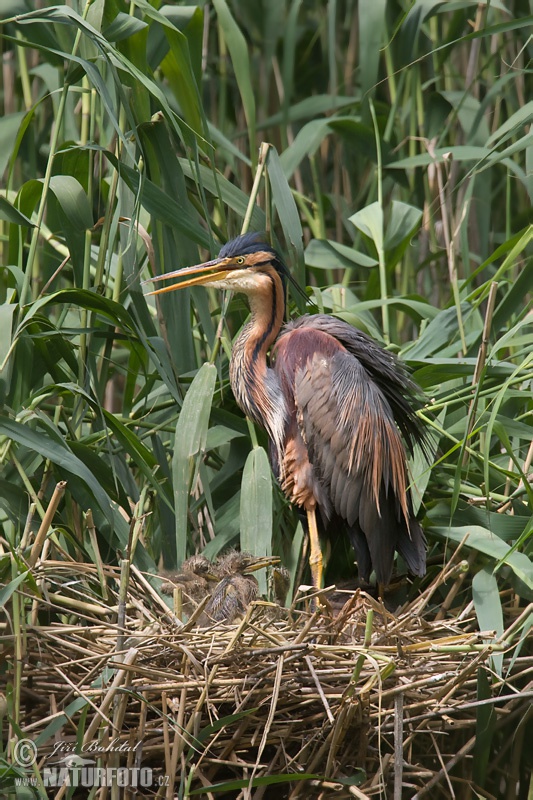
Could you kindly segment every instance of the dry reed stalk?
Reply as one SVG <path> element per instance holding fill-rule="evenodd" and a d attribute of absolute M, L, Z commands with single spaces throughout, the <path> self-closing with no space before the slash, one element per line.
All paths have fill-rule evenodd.
<path fill-rule="evenodd" d="M 474 426 L 474 420 L 478 403 L 478 393 L 481 386 L 481 378 L 485 366 L 493 315 L 495 306 L 498 286 L 498 282 L 491 282 L 487 304 L 481 341 L 476 362 L 472 383 L 473 396 L 470 402 L 467 420 L 467 427 L 465 437 L 465 442 L 469 440 Z M 464 468 L 467 464 L 469 459 L 469 451 L 465 449 L 462 462 Z"/>
<path fill-rule="evenodd" d="M 41 553 L 45 539 L 51 526 L 54 515 L 63 496 L 67 485 L 66 481 L 60 481 L 56 486 L 49 504 L 38 531 L 33 545 L 30 554 L 28 561 L 30 568 L 34 568 Z"/>

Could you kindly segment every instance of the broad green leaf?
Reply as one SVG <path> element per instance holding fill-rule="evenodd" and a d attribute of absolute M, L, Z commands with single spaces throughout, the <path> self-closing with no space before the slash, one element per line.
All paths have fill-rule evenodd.
<path fill-rule="evenodd" d="M 318 119 L 306 123 L 299 131 L 291 145 L 284 150 L 280 157 L 280 161 L 287 180 L 289 180 L 297 169 L 305 157 L 313 155 L 322 142 L 331 132 L 329 120 L 323 119 Z"/>
<path fill-rule="evenodd" d="M 304 284 L 304 275 L 303 234 L 299 214 L 289 186 L 283 172 L 277 152 L 274 147 L 269 146 L 266 161 L 273 199 L 284 234 L 287 243 L 293 252 L 296 264 L 296 279 L 300 286 Z M 300 299 L 297 295 L 294 299 L 300 304 Z"/>
<path fill-rule="evenodd" d="M 523 125 L 531 125 L 533 118 L 533 101 L 529 101 L 522 106 L 514 113 L 506 119 L 504 123 L 495 130 L 486 141 L 486 146 L 492 146 L 496 144 L 500 145 L 516 132 L 523 129 Z"/>
<path fill-rule="evenodd" d="M 179 160 L 173 150 L 173 143 L 164 120 L 158 120 L 138 127 L 144 146 L 146 162 L 154 182 L 183 209 L 190 206 L 186 183 Z M 192 371 L 197 367 L 190 321 L 190 292 L 186 291 L 159 296 L 155 303 L 160 319 L 166 320 L 163 331 L 169 350 L 173 356 L 174 367 L 180 373 Z M 159 264 L 162 272 L 196 263 L 198 259 L 197 247 L 189 237 L 185 238 L 172 226 L 155 219 L 152 224 L 155 261 Z M 211 319 L 207 293 L 203 291 L 193 292 L 195 309 L 202 322 L 202 326 L 211 348 L 214 344 L 215 330 Z M 139 310 L 143 309 L 144 301 L 139 297 Z M 135 264 L 132 268 L 132 278 L 135 279 Z"/>
<path fill-rule="evenodd" d="M 135 326 L 129 312 L 120 304 L 93 291 L 81 289 L 65 289 L 43 297 L 31 304 L 27 311 L 23 321 L 24 326 L 47 306 L 55 304 L 72 304 L 103 315 L 112 323 L 120 326 L 126 331 L 134 332 Z"/>
<path fill-rule="evenodd" d="M 439 440 L 437 436 L 432 436 L 429 427 L 427 431 L 429 441 L 426 447 L 426 454 L 419 445 L 415 446 L 413 455 L 409 460 L 409 468 L 412 502 L 414 514 L 418 514 L 423 498 L 431 477 L 432 464 L 436 457 L 439 445 Z M 443 408 L 436 420 L 439 426 L 444 426 L 447 410 Z"/>
<path fill-rule="evenodd" d="M 491 751 L 492 738 L 495 730 L 496 714 L 494 705 L 490 703 L 485 705 L 483 701 L 492 698 L 492 689 L 489 677 L 489 671 L 482 666 L 478 669 L 477 692 L 476 699 L 480 704 L 476 710 L 476 730 L 473 765 L 473 775 L 477 786 L 484 787 Z"/>
<path fill-rule="evenodd" d="M 456 112 L 466 137 L 470 145 L 485 146 L 489 145 L 488 139 L 489 135 L 487 120 L 479 116 L 480 103 L 478 99 L 463 91 L 445 91 L 441 94 L 451 105 Z"/>
<path fill-rule="evenodd" d="M 523 299 L 527 294 L 533 278 L 533 259 L 528 259 L 516 278 L 512 280 L 509 290 L 495 311 L 492 323 L 493 329 L 498 330 L 516 314 L 520 312 L 523 305 Z M 509 264 L 516 260 L 533 239 L 533 225 L 530 225 L 526 232 L 513 247 L 494 277 L 497 281 L 503 277 L 509 269 Z"/>
<path fill-rule="evenodd" d="M 414 206 L 393 199 L 390 217 L 386 230 L 384 246 L 386 251 L 390 251 L 402 244 L 405 240 L 409 240 L 420 223 L 422 216 L 422 211 Z"/>
<path fill-rule="evenodd" d="M 93 224 L 93 216 L 87 196 L 82 186 L 74 177 L 67 175 L 55 175 L 50 180 L 50 189 L 60 204 L 63 211 L 69 222 L 74 229 L 85 230 L 92 228 Z"/>
<path fill-rule="evenodd" d="M 447 13 L 452 10 L 481 5 L 475 0 L 454 0 L 444 3 L 440 0 L 415 0 L 402 22 L 401 31 L 402 56 L 406 63 L 410 61 L 413 53 L 417 51 L 419 34 L 423 24 L 426 19 L 436 14 Z M 487 26 L 469 36 L 465 36 L 464 40 L 468 41 L 473 38 L 490 36 L 501 26 Z M 483 5 L 490 3 L 491 7 L 496 7 L 508 13 L 507 9 L 501 0 L 482 0 Z M 434 51 L 448 48 L 456 41 L 434 44 Z M 514 28 L 516 21 L 509 24 Z"/>
<path fill-rule="evenodd" d="M 441 3 L 437 9 L 437 13 L 443 13 L 450 10 L 454 11 L 458 9 L 466 9 L 481 5 L 482 6 L 490 6 L 490 8 L 494 8 L 509 14 L 509 4 L 504 3 L 503 0 L 477 0 L 449 0 L 451 1 L 443 6 Z"/>
<path fill-rule="evenodd" d="M 205 121 L 201 105 L 201 100 L 190 56 L 187 37 L 180 31 L 167 26 L 164 31 L 171 48 L 161 63 L 161 68 L 179 104 L 185 119 L 190 127 L 204 138 L 206 134 Z"/>
<path fill-rule="evenodd" d="M 201 87 L 203 75 L 202 68 L 202 60 L 204 52 L 203 42 L 204 30 L 204 8 L 201 6 L 188 5 L 180 7 L 167 4 L 160 7 L 160 11 L 163 16 L 168 18 L 173 25 L 177 29 L 185 35 L 187 39 L 190 60 L 197 87 Z M 200 104 L 200 112 L 204 115 L 204 108 Z"/>
<path fill-rule="evenodd" d="M 374 202 L 349 217 L 349 219 L 359 230 L 373 242 L 378 252 L 383 251 L 384 247 L 383 220 L 383 210 L 378 202 Z"/>
<path fill-rule="evenodd" d="M 242 437 L 244 434 L 240 432 L 223 425 L 216 425 L 209 428 L 206 441 L 206 450 L 208 451 L 222 446 L 228 443 L 235 438 Z"/>
<path fill-rule="evenodd" d="M 0 435 L 4 435 L 25 447 L 40 454 L 43 458 L 48 459 L 60 469 L 66 471 L 65 479 L 70 480 L 72 484 L 68 489 L 74 492 L 75 484 L 72 480 L 72 476 L 82 481 L 90 490 L 104 515 L 112 525 L 114 518 L 110 508 L 111 504 L 110 498 L 101 487 L 99 482 L 92 473 L 80 459 L 75 456 L 65 443 L 53 438 L 48 434 L 3 416 L 0 419 Z"/>
<path fill-rule="evenodd" d="M 216 11 L 219 24 L 230 54 L 236 79 L 239 89 L 247 123 L 251 154 L 253 162 L 256 162 L 255 143 L 256 109 L 254 91 L 251 79 L 252 73 L 247 44 L 243 34 L 236 23 L 225 0 L 213 0 L 213 4 Z"/>
<path fill-rule="evenodd" d="M 330 125 L 332 132 L 338 133 L 346 144 L 348 152 L 353 149 L 360 155 L 374 163 L 377 163 L 377 153 L 375 133 L 372 125 L 364 123 L 356 116 L 345 116 L 330 117 Z M 382 155 L 382 160 L 385 164 L 390 159 L 390 146 L 386 140 L 380 139 L 380 148 Z"/>
<path fill-rule="evenodd" d="M 387 0 L 372 0 L 372 2 L 358 4 L 359 59 L 360 71 L 360 83 L 363 104 L 368 104 L 368 100 L 373 97 L 377 86 L 381 51 L 387 37 Z"/>
<path fill-rule="evenodd" d="M 448 308 L 438 313 L 432 320 L 424 330 L 417 341 L 407 346 L 402 352 L 402 356 L 410 360 L 416 360 L 423 359 L 432 354 L 437 352 L 443 345 L 457 336 L 457 313 L 455 308 Z M 464 317 L 469 309 L 469 305 L 465 303 L 461 303 L 461 309 Z"/>
<path fill-rule="evenodd" d="M 53 737 L 66 726 L 70 726 L 77 714 L 89 705 L 89 701 L 84 697 L 77 697 L 60 713 L 54 714 L 53 718 L 43 730 L 39 732 L 34 741 L 37 747 L 42 747 Z"/>
<path fill-rule="evenodd" d="M 207 125 L 211 141 L 216 148 L 219 155 L 226 154 L 226 160 L 229 156 L 245 164 L 250 168 L 252 166 L 252 162 L 245 152 L 239 149 L 234 143 L 209 121 L 208 120 Z M 228 180 L 221 175 L 220 178 L 224 180 Z"/>
<path fill-rule="evenodd" d="M 271 554 L 273 512 L 272 514 L 272 474 L 267 454 L 262 447 L 256 447 L 250 452 L 244 468 L 241 487 L 240 520 L 241 529 L 240 534 L 241 549 L 257 556 L 267 556 Z M 266 576 L 262 570 L 256 574 L 259 584 L 261 594 L 266 593 Z"/>
<path fill-rule="evenodd" d="M 0 479 L 0 504 L 4 510 L 6 517 L 10 519 L 19 530 L 22 529 L 27 517 L 30 501 L 24 486 L 16 483 L 14 479 L 11 481 Z"/>
<path fill-rule="evenodd" d="M 219 508 L 217 516 L 217 534 L 214 539 L 209 542 L 204 549 L 204 554 L 211 560 L 215 558 L 222 552 L 231 546 L 236 546 L 240 540 L 240 491 L 232 496 L 223 506 Z"/>
<path fill-rule="evenodd" d="M 496 561 L 500 561 L 510 567 L 519 579 L 527 588 L 529 592 L 533 593 L 533 562 L 523 553 L 513 553 L 509 555 L 509 547 L 505 542 L 483 527 L 474 525 L 466 526 L 434 527 L 430 529 L 432 533 L 446 539 L 447 538 L 459 544 L 467 536 L 465 546 L 483 553 Z"/>
<path fill-rule="evenodd" d="M 0 195 L 0 219 L 3 219 L 16 225 L 21 225 L 25 227 L 35 227 L 31 220 L 16 208 L 4 197 Z"/>
<path fill-rule="evenodd" d="M 287 6 L 285 26 L 285 34 L 283 37 L 283 47 L 282 76 L 284 89 L 283 92 L 281 112 L 281 122 L 286 126 L 289 121 L 290 105 L 293 100 L 295 79 L 295 73 L 296 55 L 298 43 L 298 21 L 302 4 L 302 0 L 292 0 Z"/>
<path fill-rule="evenodd" d="M 290 602 L 292 599 L 295 591 L 298 587 L 295 584 L 296 577 L 302 556 L 304 542 L 306 534 L 301 521 L 298 521 L 296 529 L 291 543 L 291 547 L 288 561 L 285 565 L 289 570 L 291 577 L 291 590 L 286 602 Z"/>
<path fill-rule="evenodd" d="M 0 589 L 0 608 L 3 608 L 20 585 L 26 581 L 31 575 L 30 571 L 26 570 L 20 574 Z"/>
<path fill-rule="evenodd" d="M 17 20 L 18 24 L 30 24 L 35 21 L 52 22 L 75 26 L 89 38 L 105 57 L 110 66 L 115 60 L 121 68 L 149 92 L 154 97 L 178 136 L 182 137 L 182 132 L 176 115 L 172 110 L 160 85 L 145 74 L 143 70 L 127 59 L 121 51 L 113 46 L 92 26 L 70 7 L 64 6 L 46 8 L 19 16 Z M 68 61 L 81 66 L 99 93 L 108 111 L 112 123 L 123 144 L 124 149 L 134 157 L 130 144 L 119 125 L 112 97 L 97 68 L 90 61 L 81 58 L 72 53 L 57 51 L 55 54 L 64 58 Z M 132 128 L 136 126 L 131 114 L 130 105 L 125 98 L 121 81 L 115 69 L 111 69 L 115 83 L 115 88 L 122 97 L 123 105 Z M 143 8 L 146 13 L 158 14 L 149 4 L 136 0 L 136 4 Z M 158 17 L 164 19 L 159 13 Z M 166 19 L 165 24 L 169 24 Z"/>
<path fill-rule="evenodd" d="M 443 381 L 458 378 L 471 378 L 474 373 L 477 359 L 471 358 L 412 358 L 408 351 L 401 355 L 407 362 L 417 366 L 416 379 L 422 386 L 433 386 Z M 486 369 L 486 376 L 494 378 L 504 378 L 513 375 L 514 371 L 513 365 L 505 362 L 492 363 Z"/>
<path fill-rule="evenodd" d="M 172 466 L 173 470 L 173 487 L 176 521 L 176 556 L 178 565 L 185 559 L 187 546 L 187 522 L 189 502 L 189 495 L 193 473 L 195 457 L 202 454 L 206 446 L 208 425 L 217 372 L 214 365 L 204 364 L 195 377 L 184 399 L 176 428 Z"/>
<path fill-rule="evenodd" d="M 201 730 L 195 740 L 195 744 L 200 743 L 207 742 L 212 734 L 217 732 L 257 711 L 257 709 L 247 709 L 247 710 L 240 712 L 216 719 L 213 723 L 208 725 Z M 191 756 L 193 752 L 191 748 Z"/>
<path fill-rule="evenodd" d="M 321 95 L 314 95 L 293 104 L 287 110 L 286 122 L 296 122 L 304 119 L 315 118 L 321 115 L 355 103 L 355 98 L 352 96 L 342 96 L 336 95 L 325 94 Z M 267 128 L 282 123 L 284 120 L 283 114 L 279 112 L 269 117 L 258 125 L 258 129 Z"/>
<path fill-rule="evenodd" d="M 421 301 L 420 299 L 402 296 L 404 297 L 369 300 L 362 301 L 353 306 L 347 306 L 348 310 L 359 313 L 368 310 L 375 310 L 380 308 L 385 304 L 402 311 L 408 314 L 418 321 L 423 320 L 431 320 L 436 317 L 439 312 L 435 307 L 426 302 Z"/>
<path fill-rule="evenodd" d="M 161 486 L 155 474 L 157 460 L 152 453 L 139 439 L 132 430 L 115 415 L 98 405 L 92 396 L 79 387 L 73 384 L 57 384 L 56 389 L 57 394 L 69 392 L 84 399 L 87 404 L 94 409 L 95 413 L 101 415 L 107 426 L 124 450 L 145 476 L 148 482 L 152 484 L 154 489 L 161 490 Z"/>
<path fill-rule="evenodd" d="M 84 71 L 97 91 L 109 115 L 109 119 L 121 141 L 125 152 L 129 152 L 132 158 L 131 145 L 120 126 L 111 94 L 99 71 L 91 61 L 80 57 L 70 52 L 49 48 L 48 52 L 54 56 L 67 62 L 73 69 L 77 67 Z M 28 25 L 30 31 L 35 28 L 34 23 L 38 21 L 49 24 L 53 21 L 68 25 L 74 24 L 86 33 L 93 42 L 107 53 L 109 45 L 98 32 L 74 11 L 66 6 L 62 6 L 40 10 L 17 17 L 17 24 Z M 141 71 L 136 69 L 130 64 L 130 69 L 139 79 L 142 84 L 148 81 Z M 159 97 L 164 108 L 169 109 L 163 94 L 153 83 L 154 91 Z M 119 93 L 123 95 L 123 89 L 117 75 L 115 85 Z M 27 47 L 32 46 L 33 42 L 19 39 L 21 45 Z M 129 112 L 129 104 L 125 103 L 126 110 L 133 128 L 134 121 Z M 122 61 L 122 56 L 117 50 L 113 49 L 113 53 Z"/>
<path fill-rule="evenodd" d="M 400 33 L 400 42 L 402 46 L 402 56 L 404 60 L 411 57 L 412 52 L 417 52 L 418 38 L 421 27 L 426 18 L 436 13 L 441 5 L 441 0 L 415 0 L 402 22 Z"/>
<path fill-rule="evenodd" d="M 500 599 L 498 583 L 491 569 L 484 568 L 475 574 L 472 583 L 473 600 L 480 631 L 494 631 L 496 638 L 501 636 L 504 631 L 503 613 Z M 492 656 L 492 661 L 497 674 L 502 675 L 503 654 L 497 653 Z"/>
<path fill-rule="evenodd" d="M 294 140 L 279 157 L 287 179 L 291 178 L 303 159 L 309 156 L 313 156 L 326 137 L 336 132 L 347 142 L 350 148 L 357 149 L 371 160 L 376 162 L 376 149 L 375 138 L 372 128 L 362 123 L 359 118 L 351 116 L 334 116 L 327 119 L 315 119 L 305 124 L 298 132 Z M 383 154 L 388 156 L 388 148 L 387 143 L 382 143 L 382 150 Z"/>
<path fill-rule="evenodd" d="M 113 21 L 103 32 L 104 37 L 110 41 L 118 42 L 147 28 L 146 22 L 128 14 L 119 11 L 119 12 Z"/>
<path fill-rule="evenodd" d="M 0 375 L 4 366 L 4 362 L 10 350 L 12 339 L 13 316 L 18 307 L 16 304 L 3 303 L 5 304 L 0 305 Z"/>
<path fill-rule="evenodd" d="M 481 163 L 488 159 L 494 151 L 487 147 L 483 147 L 467 145 L 455 145 L 457 146 L 435 148 L 434 154 L 424 153 L 386 163 L 387 169 L 407 169 L 416 167 L 425 166 L 436 163 L 450 162 L 451 160 L 460 162 L 467 161 L 473 161 Z"/>
<path fill-rule="evenodd" d="M 345 245 L 328 240 L 311 239 L 305 251 L 305 260 L 307 265 L 322 269 L 337 269 L 352 268 L 356 266 L 360 266 L 369 268 L 377 266 L 378 262 L 374 259 L 365 254 Z"/>
<path fill-rule="evenodd" d="M 508 515 L 479 508 L 461 501 L 458 508 L 450 521 L 450 506 L 445 502 L 440 502 L 428 510 L 428 517 L 434 525 L 441 527 L 450 522 L 454 526 L 464 524 L 484 527 L 496 536 L 506 542 L 515 541 L 520 538 L 527 526 L 528 516 Z"/>
<path fill-rule="evenodd" d="M 2 143 L 2 148 L 0 152 L 0 179 L 3 176 L 7 168 L 21 125 L 23 122 L 26 112 L 13 112 L 15 113 L 5 114 L 0 118 L 0 140 Z"/>
<path fill-rule="evenodd" d="M 202 165 L 195 170 L 186 159 L 179 159 L 184 175 L 188 178 L 195 180 L 197 175 L 200 179 L 204 190 L 221 199 L 226 204 L 240 216 L 244 216 L 246 212 L 248 203 L 248 195 L 221 174 L 216 173 Z M 251 227 L 256 230 L 264 230 L 266 226 L 265 213 L 258 206 L 254 206 L 251 221 Z"/>
<path fill-rule="evenodd" d="M 119 165 L 114 156 L 106 151 L 106 157 L 115 163 L 126 183 L 135 194 L 140 193 L 141 203 L 148 212 L 178 231 L 188 239 L 190 239 L 206 248 L 210 247 L 210 237 L 189 209 L 181 206 L 172 198 L 146 177 L 142 176 L 134 169 L 123 163 Z"/>
<path fill-rule="evenodd" d="M 475 166 L 471 168 L 471 173 L 477 173 L 490 168 L 497 164 L 502 163 L 519 178 L 523 185 L 528 188 L 528 178 L 524 171 L 513 161 L 512 156 L 526 151 L 533 143 L 533 130 L 501 151 L 484 147 L 464 146 L 460 145 L 447 148 L 437 148 L 430 154 L 426 153 L 399 160 L 395 162 L 388 161 L 386 165 L 388 169 L 405 169 L 445 162 L 449 165 L 454 161 L 462 162 L 475 161 Z"/>
<path fill-rule="evenodd" d="M 339 317 L 354 327 L 363 330 L 373 337 L 379 343 L 384 344 L 383 334 L 381 330 L 377 325 L 371 312 L 363 308 L 359 310 L 359 305 L 352 306 L 346 311 L 341 311 L 333 305 L 332 311 Z"/>
<path fill-rule="evenodd" d="M 492 436 L 494 426 L 497 422 L 499 412 L 506 399 L 507 392 L 510 386 L 512 379 L 525 373 L 529 367 L 529 371 L 533 362 L 533 352 L 529 351 L 521 363 L 515 367 L 512 375 L 502 384 L 498 388 L 493 400 L 489 417 L 486 426 L 486 435 L 489 440 Z M 489 461 L 486 457 L 484 464 L 484 483 L 487 491 L 490 491 L 491 483 L 491 479 L 489 467 Z M 525 486 L 530 499 L 533 493 L 526 479 Z"/>

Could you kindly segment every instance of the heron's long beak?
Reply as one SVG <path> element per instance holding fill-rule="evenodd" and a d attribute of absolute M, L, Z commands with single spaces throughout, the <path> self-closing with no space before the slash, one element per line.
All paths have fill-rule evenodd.
<path fill-rule="evenodd" d="M 231 270 L 223 268 L 231 263 L 233 259 L 227 258 L 217 258 L 212 260 L 196 265 L 166 273 L 143 282 L 143 284 L 176 278 L 186 278 L 186 279 L 146 293 L 146 296 L 156 295 L 188 287 L 207 283 L 216 282 L 225 278 Z M 196 277 L 189 278 L 187 277 L 195 274 Z"/>
<path fill-rule="evenodd" d="M 280 558 L 276 556 L 265 556 L 263 557 L 257 557 L 257 560 L 252 562 L 245 567 L 243 574 L 251 573 L 263 568 L 280 563 Z"/>

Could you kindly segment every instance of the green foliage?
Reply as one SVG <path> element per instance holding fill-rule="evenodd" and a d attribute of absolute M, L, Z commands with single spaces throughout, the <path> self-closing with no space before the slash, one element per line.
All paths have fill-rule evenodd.
<path fill-rule="evenodd" d="M 89 552 L 85 513 L 92 509 L 103 558 L 114 559 L 126 549 L 133 519 L 144 520 L 134 559 L 141 568 L 171 567 L 195 549 L 213 554 L 238 540 L 241 530 L 247 547 L 261 534 L 261 551 L 273 546 L 294 571 L 296 515 L 274 489 L 272 509 L 265 507 L 270 478 L 264 462 L 265 435 L 248 427 L 232 397 L 227 377 L 231 340 L 247 316 L 241 297 L 225 301 L 200 289 L 145 299 L 139 280 L 201 260 L 243 227 L 273 230 L 298 282 L 309 284 L 318 309 L 339 314 L 401 353 L 429 397 L 424 417 L 435 437 L 435 464 L 415 468 L 416 485 L 425 489 L 423 504 L 432 565 L 442 563 L 460 543 L 471 555 L 475 601 L 482 628 L 500 629 L 498 592 L 514 591 L 521 600 L 533 598 L 531 456 L 533 366 L 531 220 L 533 150 L 530 9 L 526 0 L 498 2 L 264 2 L 258 6 L 221 0 L 209 5 L 160 5 L 146 0 L 31 4 L 16 0 L 2 4 L 4 68 L 0 213 L 0 381 L 1 526 L 3 542 L 27 556 L 31 535 L 39 528 L 57 480 L 68 484 L 49 533 L 56 547 L 74 557 Z M 350 570 L 350 554 L 333 554 L 328 581 Z M 437 607 L 450 588 L 444 585 L 434 597 Z M 257 169 L 263 177 L 249 203 Z"/>

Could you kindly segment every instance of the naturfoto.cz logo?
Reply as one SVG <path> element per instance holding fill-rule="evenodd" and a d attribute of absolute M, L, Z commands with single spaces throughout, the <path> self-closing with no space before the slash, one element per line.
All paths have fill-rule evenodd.
<path fill-rule="evenodd" d="M 169 785 L 169 777 L 164 775 L 154 775 L 150 767 L 98 767 L 95 759 L 73 752 L 73 746 L 66 743 L 57 743 L 50 758 L 60 753 L 67 753 L 54 764 L 45 765 L 39 774 L 44 787 L 80 787 L 84 788 L 103 787 L 113 787 L 150 788 Z M 13 750 L 13 760 L 20 768 L 29 769 L 37 762 L 37 747 L 31 739 L 20 739 L 15 744 Z M 84 748 L 83 753 L 101 755 L 105 753 L 133 751 L 139 746 L 132 747 L 119 744 L 115 740 L 106 747 L 96 744 Z M 37 785 L 37 778 L 33 773 L 23 777 L 15 777 L 15 785 Z"/>

